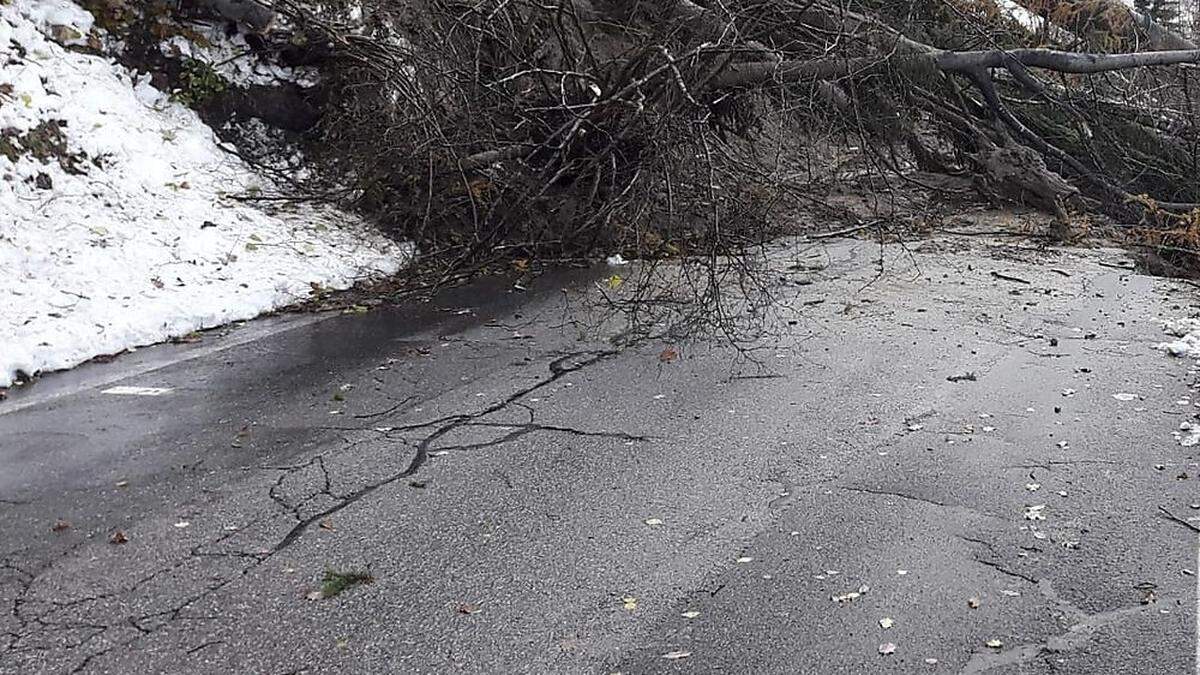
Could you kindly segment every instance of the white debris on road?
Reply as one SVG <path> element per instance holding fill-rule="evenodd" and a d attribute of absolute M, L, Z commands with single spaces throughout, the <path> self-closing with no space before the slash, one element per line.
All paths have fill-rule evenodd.
<path fill-rule="evenodd" d="M 1164 331 L 1178 339 L 1157 344 L 1155 348 L 1164 351 L 1173 356 L 1183 356 L 1200 359 L 1200 319 L 1194 318 L 1182 318 L 1164 321 Z"/>
<path fill-rule="evenodd" d="M 364 278 L 396 272 L 409 256 L 409 250 L 372 233 L 352 216 L 329 209 L 279 207 L 270 212 L 228 196 L 271 192 L 271 186 L 239 159 L 220 148 L 211 130 L 191 111 L 150 86 L 147 80 L 105 58 L 66 49 L 59 43 L 81 44 L 92 29 L 92 16 L 66 0 L 13 0 L 0 7 L 0 131 L 0 307 L 0 387 L 10 385 L 19 371 L 29 374 L 71 367 L 90 358 L 254 316 L 308 297 L 314 288 L 343 289 Z"/>
<path fill-rule="evenodd" d="M 1180 445 L 1184 447 L 1191 447 L 1200 444 L 1200 426 L 1195 425 L 1188 421 L 1180 422 L 1179 430 L 1173 432 L 1173 436 Z"/>

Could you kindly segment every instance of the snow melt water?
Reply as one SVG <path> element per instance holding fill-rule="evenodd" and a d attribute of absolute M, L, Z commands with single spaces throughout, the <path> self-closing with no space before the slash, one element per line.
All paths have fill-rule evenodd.
<path fill-rule="evenodd" d="M 349 215 L 326 208 L 278 208 L 270 212 L 229 196 L 271 191 L 271 185 L 219 145 L 211 130 L 191 111 L 110 59 L 69 50 L 48 37 L 77 44 L 92 30 L 92 16 L 66 0 L 13 0 L 0 7 L 0 139 L 0 359 L 0 387 L 9 385 L 20 370 L 28 374 L 71 367 L 92 357 L 251 317 L 309 296 L 313 288 L 345 288 L 364 278 L 397 271 L 411 251 L 374 234 Z M 52 156 L 31 151 L 30 132 L 57 147 Z"/>

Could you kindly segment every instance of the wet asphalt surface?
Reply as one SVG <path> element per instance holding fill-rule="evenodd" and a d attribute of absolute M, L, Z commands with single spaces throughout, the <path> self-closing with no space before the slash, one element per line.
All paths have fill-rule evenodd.
<path fill-rule="evenodd" d="M 426 305 L 331 317 L 283 317 L 210 334 L 198 345 L 166 345 L 43 379 L 0 405 L 0 673 L 315 672 L 1191 673 L 1197 668 L 1198 446 L 1183 447 L 1171 433 L 1200 410 L 1191 364 L 1150 349 L 1162 336 L 1158 320 L 1197 312 L 1194 289 L 1107 266 L 1125 262 L 1114 250 L 1039 251 L 1024 245 L 947 238 L 886 250 L 886 274 L 876 279 L 877 244 L 841 242 L 780 252 L 778 334 L 747 355 L 710 340 L 649 340 L 624 349 L 579 328 L 575 292 L 590 288 L 595 272 L 540 276 L 523 292 L 496 281 L 453 291 Z M 325 570 L 369 572 L 373 581 L 318 599 Z M 170 389 L 157 397 L 103 393 L 115 385 Z"/>

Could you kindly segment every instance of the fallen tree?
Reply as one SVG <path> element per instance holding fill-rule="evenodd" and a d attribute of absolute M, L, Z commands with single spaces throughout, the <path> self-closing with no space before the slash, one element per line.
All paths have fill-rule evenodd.
<path fill-rule="evenodd" d="M 1167 229 L 1192 228 L 1200 190 L 1194 178 L 1200 156 L 1192 80 L 1200 49 L 1147 19 L 1105 4 L 1046 0 L 1021 4 L 1074 44 L 1042 45 L 1049 32 L 1025 24 L 989 0 L 909 3 L 760 0 L 706 4 L 689 0 L 619 3 L 600 0 L 522 0 L 373 2 L 359 22 L 331 20 L 328 6 L 289 0 L 275 7 L 306 35 L 318 36 L 328 50 L 329 100 L 316 146 L 337 193 L 458 264 L 501 250 L 552 256 L 575 256 L 599 246 L 647 255 L 706 252 L 761 239 L 776 230 L 782 206 L 821 203 L 821 191 L 851 174 L 864 190 L 885 190 L 918 169 L 969 178 L 985 197 L 1034 203 L 1064 224 L 1075 213 L 1103 213 L 1124 222 Z M 1082 52 L 1105 30 L 1119 49 Z"/>

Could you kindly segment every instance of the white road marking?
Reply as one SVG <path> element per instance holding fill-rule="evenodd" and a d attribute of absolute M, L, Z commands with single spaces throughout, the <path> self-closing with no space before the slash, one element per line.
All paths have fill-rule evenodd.
<path fill-rule="evenodd" d="M 151 387 L 129 386 L 115 386 L 100 392 L 104 394 L 142 396 L 159 396 L 171 392 L 174 388 Z"/>
<path fill-rule="evenodd" d="M 278 334 L 339 316 L 336 311 L 321 314 L 293 315 L 254 320 L 223 337 L 214 339 L 209 344 L 187 345 L 188 348 L 176 351 L 173 345 L 163 345 L 161 349 L 167 353 L 153 356 L 142 362 L 123 367 L 121 358 L 101 368 L 89 369 L 87 363 L 74 370 L 65 371 L 73 381 L 65 386 L 48 388 L 49 381 L 40 382 L 30 393 L 20 392 L 0 404 L 0 416 L 16 412 L 54 400 L 97 388 L 124 379 L 128 379 L 174 365 L 203 357 Z M 146 358 L 149 352 L 157 351 L 152 348 L 144 348 L 131 356 Z M 78 377 L 83 370 L 87 370 L 88 374 Z"/>

